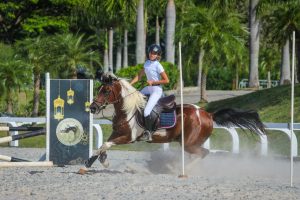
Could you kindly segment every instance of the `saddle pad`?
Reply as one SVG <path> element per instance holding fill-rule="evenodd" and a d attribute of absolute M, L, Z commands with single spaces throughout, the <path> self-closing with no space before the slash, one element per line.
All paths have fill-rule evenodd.
<path fill-rule="evenodd" d="M 160 115 L 160 123 L 158 129 L 162 129 L 165 128 L 163 129 L 172 128 L 176 123 L 176 111 L 172 111 L 174 112 L 162 112 Z"/>

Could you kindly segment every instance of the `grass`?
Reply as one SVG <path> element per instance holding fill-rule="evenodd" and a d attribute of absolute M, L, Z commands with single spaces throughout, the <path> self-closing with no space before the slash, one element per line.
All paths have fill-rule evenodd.
<path fill-rule="evenodd" d="M 227 107 L 232 107 L 242 109 L 254 109 L 258 111 L 263 122 L 286 123 L 290 122 L 290 104 L 291 106 L 290 98 L 291 94 L 290 90 L 290 86 L 280 86 L 274 88 L 256 91 L 245 95 L 232 98 L 209 103 L 205 105 L 201 104 L 202 108 L 204 106 L 207 111 L 212 112 Z M 290 151 L 290 143 L 288 137 L 283 134 L 279 134 L 278 131 L 267 131 L 268 143 L 268 151 L 276 154 L 285 155 L 289 155 Z M 214 129 L 212 136 L 210 137 L 211 141 L 211 149 L 219 149 L 231 151 L 232 145 L 231 135 L 222 129 Z M 240 141 L 240 152 L 245 152 L 251 150 L 254 154 L 258 154 L 260 149 L 259 140 L 257 136 L 253 136 L 252 134 L 238 130 Z M 137 142 L 132 144 L 114 146 L 112 149 L 138 151 L 153 151 L 161 148 L 161 144 L 151 144 L 144 142 Z M 45 136 L 38 136 L 36 137 L 30 138 L 19 141 L 19 147 L 34 147 L 45 148 Z M 300 123 L 300 116 L 299 112 L 300 108 L 300 83 L 295 88 L 295 106 L 294 104 L 295 116 L 294 121 Z M 101 125 L 104 135 L 104 141 L 107 140 L 112 130 L 111 125 Z M 7 132 L 0 132 L 0 137 L 7 136 Z M 178 143 L 171 143 L 171 147 L 179 147 Z M 300 139 L 300 131 L 296 131 L 297 138 Z M 0 146 L 8 146 L 8 144 L 0 144 Z M 300 152 L 300 148 L 298 146 L 298 152 Z M 96 148 L 94 143 L 94 148 Z"/>
<path fill-rule="evenodd" d="M 205 109 L 210 112 L 213 112 L 220 109 L 229 107 L 243 109 L 243 110 L 252 109 L 257 110 L 263 122 L 284 123 L 290 123 L 291 111 L 291 85 L 286 85 L 268 89 L 260 90 L 255 92 L 240 96 L 210 103 L 205 105 Z M 268 149 L 269 153 L 283 155 L 290 155 L 290 142 L 286 134 L 279 133 L 279 131 L 269 130 L 267 131 L 268 143 Z M 251 150 L 253 152 L 258 151 L 259 144 L 257 144 L 257 138 L 250 136 L 239 130 L 240 144 L 240 152 Z M 216 144 L 211 148 L 214 148 L 230 150 L 232 143 L 228 133 L 226 137 L 222 132 L 221 134 L 215 131 L 211 138 L 211 142 Z M 300 84 L 295 85 L 294 104 L 294 123 L 300 123 Z M 300 131 L 294 131 L 297 137 L 299 144 L 300 142 Z M 298 152 L 300 152 L 300 145 L 298 145 Z"/>
<path fill-rule="evenodd" d="M 232 98 L 214 102 L 209 103 L 205 107 L 207 111 L 212 112 L 225 107 L 237 108 L 246 110 L 249 109 L 253 109 L 258 111 L 260 115 L 262 121 L 267 122 L 282 123 L 286 123 L 290 122 L 291 98 L 291 88 L 289 84 L 285 86 L 281 86 L 268 89 L 260 90 L 255 92 L 240 96 Z M 295 85 L 295 98 L 294 109 L 295 113 L 294 122 L 300 122 L 300 114 L 296 112 L 300 111 L 300 84 Z"/>

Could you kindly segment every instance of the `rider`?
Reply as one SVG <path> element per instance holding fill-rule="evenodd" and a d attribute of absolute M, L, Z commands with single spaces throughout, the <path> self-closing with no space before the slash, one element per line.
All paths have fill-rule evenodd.
<path fill-rule="evenodd" d="M 145 95 L 150 95 L 149 99 L 146 105 L 144 110 L 145 126 L 145 130 L 143 136 L 146 141 L 152 141 L 152 135 L 154 131 L 154 124 L 155 120 L 150 114 L 152 110 L 162 96 L 163 95 L 162 84 L 169 84 L 169 79 L 163 67 L 159 61 L 161 57 L 161 47 L 156 44 L 152 44 L 148 49 L 148 60 L 144 63 L 144 67 L 138 73 L 135 77 L 130 84 L 133 84 L 139 81 L 145 74 L 147 78 L 147 82 L 148 86 L 144 87 L 140 92 Z"/>

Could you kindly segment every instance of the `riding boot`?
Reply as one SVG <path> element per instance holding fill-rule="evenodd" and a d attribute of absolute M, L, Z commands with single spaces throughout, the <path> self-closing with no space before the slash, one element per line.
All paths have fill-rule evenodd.
<path fill-rule="evenodd" d="M 145 117 L 145 130 L 143 134 L 146 141 L 151 142 L 152 140 L 152 135 L 155 130 L 154 131 L 154 127 L 155 119 L 149 115 L 150 116 Z"/>

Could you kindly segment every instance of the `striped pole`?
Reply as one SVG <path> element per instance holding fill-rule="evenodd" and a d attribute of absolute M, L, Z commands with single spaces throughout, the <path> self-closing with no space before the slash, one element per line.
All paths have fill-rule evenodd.
<path fill-rule="evenodd" d="M 24 126 L 18 127 L 9 127 L 5 126 L 7 127 L 0 127 L 0 131 L 34 131 L 43 129 L 43 127 L 22 127 Z"/>
<path fill-rule="evenodd" d="M 14 157 L 4 156 L 6 155 L 0 155 L 0 160 L 3 160 L 9 162 L 30 162 L 30 161 Z"/>
<path fill-rule="evenodd" d="M 53 166 L 53 162 L 51 161 L 45 161 L 41 162 L 0 162 L 0 168 L 5 167 L 51 167 Z"/>
<path fill-rule="evenodd" d="M 45 128 L 40 130 L 34 131 L 22 134 L 16 135 L 0 138 L 0 145 L 1 143 L 10 142 L 16 140 L 24 139 L 30 137 L 32 137 L 40 135 L 44 135 L 46 132 Z"/>

